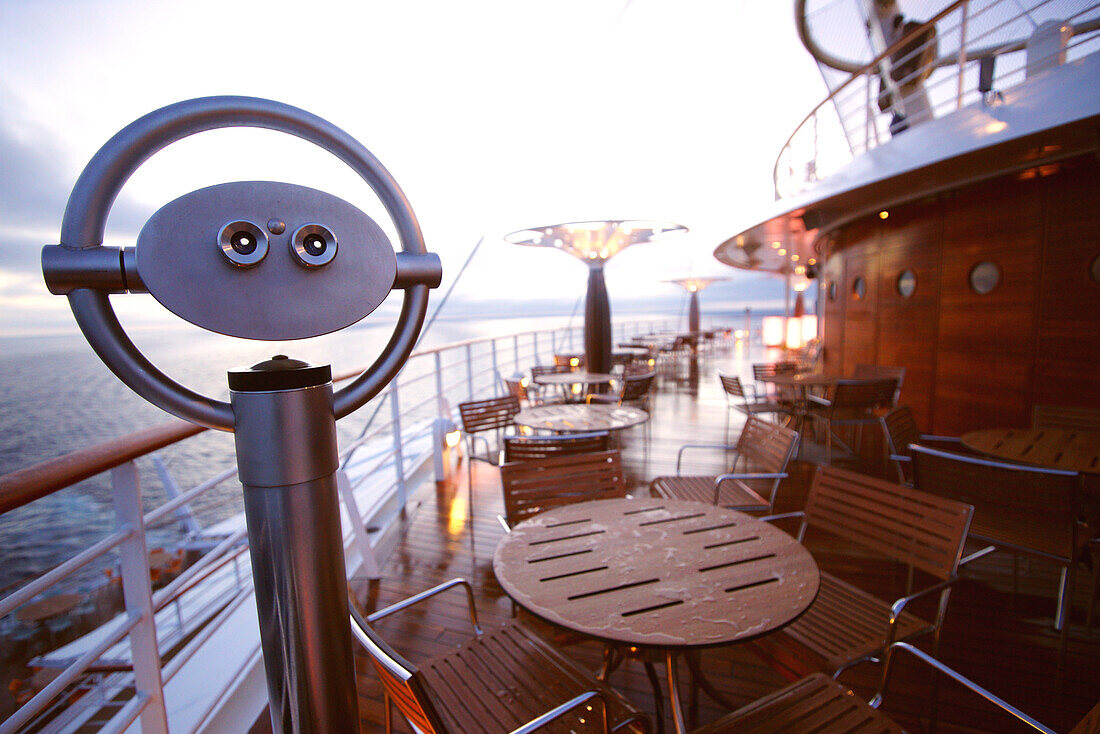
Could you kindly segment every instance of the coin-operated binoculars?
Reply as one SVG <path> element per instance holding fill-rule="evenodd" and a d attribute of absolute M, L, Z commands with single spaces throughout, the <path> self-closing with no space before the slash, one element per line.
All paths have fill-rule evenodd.
<path fill-rule="evenodd" d="M 266 100 L 241 97 L 210 97 L 169 105 L 132 123 L 103 145 L 81 174 L 67 203 L 59 245 L 46 246 L 41 254 L 45 279 L 51 293 L 67 296 L 81 330 L 102 361 L 135 392 L 171 414 L 208 427 L 233 432 L 244 499 L 272 721 L 275 731 L 329 732 L 358 730 L 358 721 L 346 579 L 335 475 L 338 465 L 335 421 L 365 404 L 395 377 L 413 348 L 425 318 L 429 289 L 440 285 L 440 258 L 426 251 L 415 215 L 394 179 L 367 149 L 339 128 L 298 108 Z M 267 128 L 309 140 L 344 161 L 375 190 L 396 227 L 402 248 L 396 254 L 381 228 L 357 207 L 324 192 L 281 182 L 232 182 L 191 192 L 159 209 L 143 227 L 135 248 L 107 248 L 102 243 L 108 213 L 123 184 L 147 158 L 171 143 L 199 132 L 234 126 Z M 333 393 L 330 366 L 314 366 L 280 355 L 252 367 L 229 370 L 230 403 L 200 395 L 171 380 L 144 357 L 122 329 L 107 295 L 147 291 L 172 313 L 202 328 L 230 336 L 263 340 L 290 340 L 323 335 L 354 324 L 372 312 L 394 288 L 405 291 L 402 308 L 392 337 L 375 362 L 347 386 Z"/>

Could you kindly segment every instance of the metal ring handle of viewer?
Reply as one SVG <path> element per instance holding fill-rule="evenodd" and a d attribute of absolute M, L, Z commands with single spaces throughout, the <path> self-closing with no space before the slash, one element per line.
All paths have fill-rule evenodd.
<path fill-rule="evenodd" d="M 395 224 L 403 253 L 426 255 L 422 234 L 409 202 L 392 176 L 362 144 L 328 121 L 293 106 L 259 98 L 224 96 L 194 99 L 170 105 L 143 116 L 116 134 L 97 152 L 80 175 L 69 198 L 61 230 L 61 246 L 73 250 L 101 249 L 108 214 L 123 185 L 145 160 L 168 145 L 196 133 L 227 127 L 255 127 L 284 132 L 315 144 L 343 161 L 371 186 Z M 171 379 L 145 358 L 122 329 L 105 290 L 80 286 L 66 293 L 79 326 L 100 359 L 126 384 L 144 398 L 172 414 L 207 427 L 232 431 L 234 422 L 231 404 L 196 393 Z M 394 377 L 412 351 L 426 315 L 429 285 L 419 283 L 406 286 L 397 326 L 379 357 L 356 379 L 333 395 L 335 418 L 342 418 L 372 399 Z"/>

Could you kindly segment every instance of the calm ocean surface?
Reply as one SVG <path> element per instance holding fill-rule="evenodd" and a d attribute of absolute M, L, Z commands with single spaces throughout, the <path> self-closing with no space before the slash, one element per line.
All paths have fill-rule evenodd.
<path fill-rule="evenodd" d="M 0 339 L 0 475 L 169 420 L 169 416 L 137 396 L 108 371 L 80 335 Z M 289 344 L 254 343 L 221 337 L 184 326 L 131 333 L 132 338 L 151 361 L 182 384 L 212 396 L 227 400 L 226 369 L 255 363 L 280 352 L 318 364 L 330 362 L 337 373 L 369 365 L 390 336 L 393 323 L 380 316 L 377 325 L 358 325 L 331 336 Z M 109 475 L 102 475 L 0 516 L 0 589 L 48 569 L 111 532 L 113 523 Z M 185 490 L 233 465 L 233 436 L 217 431 L 210 431 L 159 452 L 177 483 Z M 439 320 L 425 337 L 422 348 L 461 340 L 566 325 L 566 317 Z M 233 478 L 191 505 L 203 526 L 242 512 L 239 485 Z M 164 501 L 164 494 L 152 462 L 145 458 L 139 462 L 146 510 Z M 368 406 L 338 423 L 342 443 L 356 435 L 372 409 Z M 150 531 L 150 546 L 168 544 L 183 537 L 174 522 Z M 75 586 L 88 588 L 102 578 L 103 567 L 86 569 L 75 581 Z"/>

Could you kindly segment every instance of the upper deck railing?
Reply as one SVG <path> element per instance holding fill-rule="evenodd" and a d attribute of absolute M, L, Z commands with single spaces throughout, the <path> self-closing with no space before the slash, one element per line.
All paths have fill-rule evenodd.
<path fill-rule="evenodd" d="M 223 622 L 246 600 L 251 586 L 247 556 L 247 536 L 242 526 L 209 541 L 213 548 L 163 588 L 152 590 L 145 529 L 169 520 L 181 508 L 236 477 L 231 463 L 204 481 L 147 512 L 142 509 L 141 474 L 149 469 L 136 463 L 159 450 L 207 430 L 182 421 L 171 422 L 0 476 L 0 515 L 108 471 L 116 518 L 115 531 L 35 578 L 0 592 L 0 634 L 11 634 L 28 625 L 15 617 L 21 607 L 74 589 L 74 574 L 96 563 L 120 571 L 110 576 L 121 585 L 126 609 L 104 624 L 95 640 L 80 650 L 79 657 L 0 724 L 0 734 L 41 727 L 43 731 L 75 731 L 91 713 L 72 714 L 66 702 L 82 696 L 87 708 L 106 708 L 102 731 L 124 731 L 149 707 L 158 708 L 165 719 L 165 689 Z M 500 376 L 550 361 L 554 353 L 578 351 L 582 340 L 577 326 L 465 341 L 413 353 L 397 380 L 359 412 L 367 416 L 358 436 L 341 444 L 341 498 L 349 517 L 360 518 L 344 541 L 366 574 L 378 573 L 372 545 L 386 527 L 403 515 L 408 498 L 405 487 L 433 460 L 436 420 L 453 421 L 461 401 L 503 394 Z M 616 323 L 615 339 L 665 328 L 661 321 Z M 179 643 L 170 660 L 161 659 L 167 625 Z M 227 685 L 216 694 L 223 697 L 245 677 L 242 670 L 227 670 Z M 200 730 L 212 714 L 214 702 L 183 731 Z M 108 694 L 85 695 L 96 686 L 108 686 L 117 700 L 110 703 Z M 241 655 L 240 666 L 257 664 L 258 656 Z M 130 663 L 104 662 L 105 658 L 127 657 Z M 27 656 L 45 651 L 27 643 Z M 211 585 L 217 587 L 217 600 L 209 599 Z M 125 652 L 118 652 L 129 635 L 130 643 Z M 376 531 L 368 539 L 366 523 Z M 189 593 L 202 597 L 189 603 Z"/>
<path fill-rule="evenodd" d="M 956 0 L 852 73 L 802 121 L 784 145 L 772 170 L 776 200 L 793 196 L 815 182 L 824 179 L 856 157 L 886 142 L 904 129 L 943 116 L 1018 85 L 1031 75 L 1095 52 L 1100 46 L 1100 3 L 1082 3 L 1064 17 L 1049 17 L 1055 10 L 1052 0 Z M 1005 40 L 1021 27 L 1031 29 L 1022 37 Z"/>

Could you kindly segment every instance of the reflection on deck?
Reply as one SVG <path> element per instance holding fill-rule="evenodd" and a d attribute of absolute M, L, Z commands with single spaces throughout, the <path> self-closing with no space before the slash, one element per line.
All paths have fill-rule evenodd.
<path fill-rule="evenodd" d="M 1093 574 L 1086 570 L 1078 574 L 1066 666 L 1062 675 L 1057 670 L 1058 636 L 1052 625 L 1058 577 L 1056 565 L 1021 561 L 1018 592 L 1013 594 L 1013 556 L 1001 553 L 972 564 L 955 590 L 945 624 L 939 658 L 1056 730 L 1069 730 L 1100 698 L 1100 636 L 1084 627 Z M 503 508 L 498 470 L 478 461 L 474 467 L 473 519 L 468 518 L 465 470 L 455 473 L 455 483 L 426 492 L 409 521 L 408 532 L 383 569 L 381 581 L 352 580 L 355 601 L 368 612 L 459 575 L 473 582 L 483 623 L 502 621 L 511 616 L 511 605 L 494 578 L 491 555 L 503 532 L 495 517 Z M 684 442 L 721 442 L 725 431 L 726 402 L 714 373 L 718 369 L 749 372 L 739 349 L 732 346 L 701 358 L 696 389 L 691 388 L 693 370 L 686 370 L 682 382 L 665 378 L 654 396 L 649 451 L 642 452 L 643 431 L 639 426 L 624 433 L 624 452 L 630 484 L 640 492 L 655 475 L 675 473 L 676 451 Z M 413 663 L 465 638 L 469 627 L 463 599 L 444 597 L 380 622 L 377 630 Z M 785 684 L 785 680 L 746 648 L 731 647 L 706 651 L 701 658 L 704 670 L 723 695 L 741 706 Z M 940 731 L 1013 732 L 1027 729 L 946 680 L 939 686 Z M 907 569 L 864 557 L 818 538 L 809 544 L 822 564 L 872 590 L 904 590 Z M 921 732 L 932 688 L 928 671 L 907 661 L 900 664 L 882 709 L 908 729 Z M 384 731 L 381 687 L 365 658 L 358 661 L 362 732 Z M 776 512 L 801 509 L 818 452 L 812 445 L 792 467 L 792 475 L 779 490 Z M 653 712 L 653 695 L 642 665 L 629 662 L 613 675 L 610 683 L 644 709 Z M 867 699 L 878 685 L 879 667 L 865 663 L 844 674 L 840 680 Z M 601 664 L 601 648 L 595 643 L 570 643 L 563 650 L 593 671 Z M 698 722 L 702 725 L 723 713 L 704 693 L 699 700 Z M 884 471 L 871 448 L 855 467 L 870 474 Z M 722 470 L 722 456 L 700 456 L 698 469 Z M 690 711 L 688 672 L 680 666 L 685 711 Z M 402 721 L 396 730 L 409 731 Z"/>

